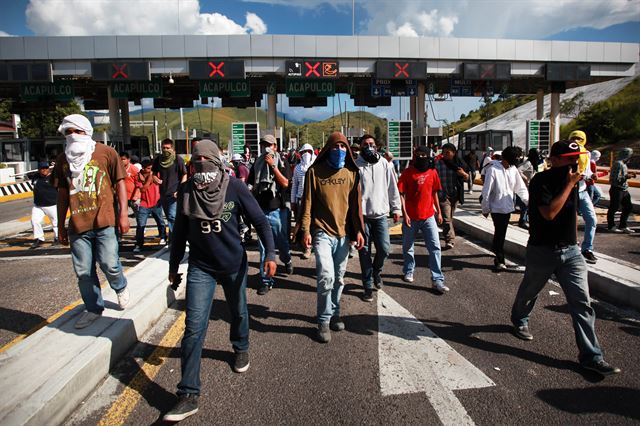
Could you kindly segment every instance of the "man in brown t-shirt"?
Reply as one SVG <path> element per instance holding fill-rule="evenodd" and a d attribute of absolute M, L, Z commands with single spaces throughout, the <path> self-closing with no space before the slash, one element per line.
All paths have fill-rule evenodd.
<path fill-rule="evenodd" d="M 58 190 L 57 207 L 58 217 L 64 218 L 70 209 L 69 231 L 67 232 L 64 219 L 59 221 L 58 226 L 60 244 L 66 245 L 70 243 L 73 266 L 77 276 L 79 288 L 86 310 L 79 318 L 75 325 L 76 328 L 85 328 L 101 316 L 104 306 L 100 284 L 96 271 L 95 262 L 98 262 L 110 285 L 117 295 L 119 306 L 123 309 L 128 303 L 130 295 L 119 258 L 115 225 L 123 235 L 129 231 L 129 225 L 127 213 L 127 193 L 125 182 L 126 173 L 117 152 L 112 148 L 92 140 L 93 129 L 87 118 L 77 113 L 65 117 L 58 130 L 66 136 L 65 152 L 57 157 L 53 177 L 53 184 Z M 116 192 L 120 212 L 117 219 L 114 207 L 114 188 Z"/>

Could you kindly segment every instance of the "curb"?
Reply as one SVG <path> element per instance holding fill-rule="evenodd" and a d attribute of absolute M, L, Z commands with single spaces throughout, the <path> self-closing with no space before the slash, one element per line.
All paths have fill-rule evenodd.
<path fill-rule="evenodd" d="M 0 355 L 0 388 L 11 389 L 0 402 L 0 424 L 23 425 L 61 424 L 109 373 L 110 369 L 157 321 L 177 298 L 183 297 L 184 285 L 175 293 L 167 286 L 167 277 L 169 251 L 166 247 L 128 271 L 126 275 L 131 293 L 130 305 L 124 310 L 118 310 L 115 292 L 109 288 L 103 290 L 106 308 L 102 317 L 90 326 L 81 330 L 74 329 L 75 318 L 83 311 L 83 305 L 78 306 Z M 187 268 L 183 262 L 181 269 Z"/>
<path fill-rule="evenodd" d="M 601 299 L 619 306 L 627 306 L 640 311 L 640 269 L 636 266 L 597 252 L 598 264 L 592 265 L 588 264 L 588 280 L 590 291 Z M 463 209 L 459 208 L 454 215 L 454 224 L 456 228 L 486 243 L 491 243 L 493 236 L 493 222 L 478 213 L 473 213 Z M 520 229 L 509 225 L 505 242 L 505 253 L 524 260 L 528 237 L 528 233 Z"/>

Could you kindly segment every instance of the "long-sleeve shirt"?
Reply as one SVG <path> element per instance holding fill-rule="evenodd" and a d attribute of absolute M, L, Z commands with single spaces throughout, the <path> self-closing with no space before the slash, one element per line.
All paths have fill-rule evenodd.
<path fill-rule="evenodd" d="M 187 240 L 190 246 L 189 263 L 211 273 L 232 273 L 239 270 L 246 253 L 241 241 L 239 219 L 242 214 L 253 224 L 266 251 L 266 261 L 275 260 L 275 246 L 271 228 L 265 215 L 255 199 L 245 184 L 236 178 L 230 177 L 230 181 L 226 192 L 224 208 L 220 218 L 212 221 L 187 217 L 182 211 L 182 194 L 179 195 L 175 222 L 172 234 L 172 240 L 169 272 L 176 273 L 184 255 Z"/>
<path fill-rule="evenodd" d="M 518 170 L 514 165 L 506 169 L 500 160 L 494 160 L 487 168 L 482 193 L 482 201 L 481 205 L 483 214 L 494 213 L 510 213 L 514 211 L 515 199 L 516 193 L 526 205 L 528 204 L 529 194 L 526 186 Z"/>
<path fill-rule="evenodd" d="M 614 162 L 610 172 L 610 186 L 619 189 L 624 190 L 628 190 L 628 169 L 626 164 L 623 161 L 619 160 Z"/>
<path fill-rule="evenodd" d="M 291 195 L 291 204 L 299 203 L 303 196 L 306 171 L 303 171 L 301 166 L 299 163 L 294 169 L 292 180 Z"/>
<path fill-rule="evenodd" d="M 362 201 L 362 211 L 364 217 L 375 218 L 386 217 L 390 211 L 394 214 L 401 214 L 401 206 L 400 197 L 397 184 L 397 179 L 393 165 L 389 162 L 382 159 L 374 164 L 369 163 L 359 156 L 356 160 L 356 164 L 359 168 L 360 174 Z"/>

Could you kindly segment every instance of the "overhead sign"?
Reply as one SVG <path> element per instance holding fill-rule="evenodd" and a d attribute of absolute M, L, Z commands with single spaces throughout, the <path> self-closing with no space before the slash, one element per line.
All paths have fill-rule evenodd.
<path fill-rule="evenodd" d="M 146 61 L 139 61 L 135 62 L 127 61 L 119 61 L 115 62 L 91 62 L 91 75 L 93 80 L 102 81 L 142 81 L 151 79 L 150 68 L 150 62 Z"/>
<path fill-rule="evenodd" d="M 245 145 L 250 147 L 252 157 L 256 158 L 259 152 L 259 123 L 255 122 L 232 122 L 231 147 L 230 155 L 236 154 L 243 154 Z"/>
<path fill-rule="evenodd" d="M 527 151 L 532 148 L 536 148 L 540 151 L 549 151 L 551 144 L 551 128 L 549 120 L 527 120 L 526 143 L 526 149 Z"/>
<path fill-rule="evenodd" d="M 189 61 L 189 78 L 193 80 L 229 79 L 245 79 L 245 68 L 243 60 L 213 59 L 209 59 L 207 60 L 195 60 Z"/>
<path fill-rule="evenodd" d="M 201 81 L 199 82 L 200 90 L 200 97 L 249 97 L 251 94 L 251 88 L 249 80 L 243 79 L 233 79 L 229 80 L 221 80 Z"/>
<path fill-rule="evenodd" d="M 472 81 L 468 80 L 456 79 L 452 79 L 451 82 L 450 92 L 451 96 L 474 96 L 474 90 Z"/>
<path fill-rule="evenodd" d="M 463 63 L 463 76 L 465 80 L 511 80 L 511 63 Z"/>
<path fill-rule="evenodd" d="M 302 59 L 300 60 L 289 60 L 285 62 L 286 70 L 286 76 L 290 77 L 307 78 L 311 79 L 316 78 L 337 78 L 338 76 L 339 66 L 337 61 L 322 61 L 307 59 Z"/>
<path fill-rule="evenodd" d="M 386 79 L 372 79 L 371 90 L 371 97 L 378 97 L 401 96 L 416 96 L 417 92 L 417 82 L 414 80 L 402 80 L 402 81 Z"/>
<path fill-rule="evenodd" d="M 322 97 L 329 97 L 335 95 L 335 81 L 330 79 L 305 79 L 291 78 L 286 80 L 286 95 L 289 97 L 305 97 L 309 96 Z"/>
<path fill-rule="evenodd" d="M 53 82 L 52 65 L 48 62 L 41 62 L 29 63 L 21 62 L 15 63 L 9 62 L 7 63 L 0 63 L 0 81 L 15 82 Z"/>
<path fill-rule="evenodd" d="M 268 95 L 276 95 L 277 93 L 277 89 L 276 82 L 274 81 L 268 81 L 266 87 L 266 91 Z"/>
<path fill-rule="evenodd" d="M 388 121 L 387 150 L 392 153 L 395 159 L 404 160 L 411 159 L 413 152 L 413 123 L 410 119 L 403 121 Z"/>
<path fill-rule="evenodd" d="M 74 99 L 74 88 L 72 82 L 57 82 L 55 83 L 25 83 L 20 86 L 20 98 L 29 102 L 34 102 L 53 99 L 63 101 Z"/>
<path fill-rule="evenodd" d="M 546 63 L 546 80 L 551 81 L 566 81 L 585 80 L 589 80 L 591 75 L 591 66 L 587 64 L 563 63 Z"/>
<path fill-rule="evenodd" d="M 163 84 L 161 78 L 155 78 L 151 81 L 121 81 L 115 82 L 110 85 L 111 89 L 111 94 L 113 98 L 124 99 L 128 99 L 137 96 L 144 98 L 159 98 L 163 96 Z"/>
<path fill-rule="evenodd" d="M 422 79 L 426 78 L 426 74 L 427 66 L 426 62 L 408 61 L 376 61 L 376 77 L 380 79 Z"/>

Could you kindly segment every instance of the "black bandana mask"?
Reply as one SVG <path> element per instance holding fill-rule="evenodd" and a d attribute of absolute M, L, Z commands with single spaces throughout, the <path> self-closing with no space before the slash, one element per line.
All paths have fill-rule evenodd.
<path fill-rule="evenodd" d="M 429 157 L 416 157 L 414 161 L 414 165 L 417 170 L 421 172 L 434 168 L 434 163 L 433 158 Z"/>
<path fill-rule="evenodd" d="M 380 158 L 380 155 L 379 155 L 374 147 L 365 147 L 362 151 L 361 149 L 360 155 L 364 160 L 371 164 L 374 164 L 378 162 Z"/>
<path fill-rule="evenodd" d="M 195 172 L 193 176 L 193 182 L 197 190 L 205 190 L 210 184 L 214 183 L 213 187 L 216 187 L 215 183 L 220 181 L 222 173 L 219 166 L 214 161 L 208 160 L 204 160 L 200 161 L 193 161 L 193 164 Z"/>

